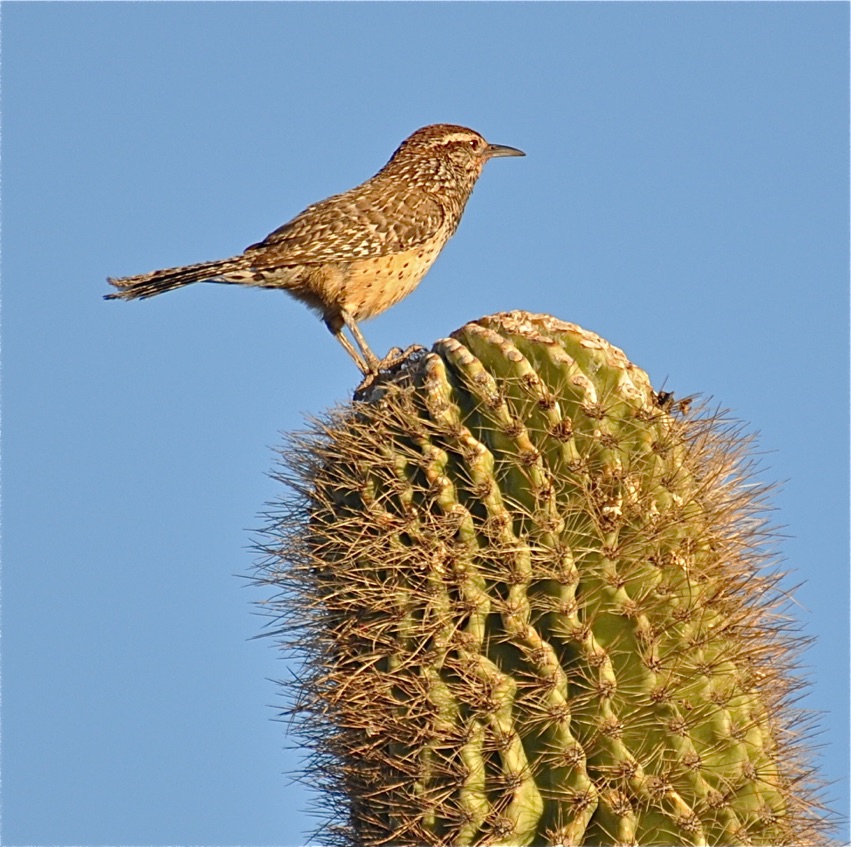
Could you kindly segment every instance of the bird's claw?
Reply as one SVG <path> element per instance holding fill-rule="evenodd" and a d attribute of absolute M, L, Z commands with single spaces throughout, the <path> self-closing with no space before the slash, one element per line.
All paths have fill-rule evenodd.
<path fill-rule="evenodd" d="M 378 364 L 379 370 L 388 371 L 398 367 L 409 359 L 414 354 L 425 349 L 422 345 L 414 344 L 408 347 L 404 350 L 398 347 L 391 348 L 383 359 Z"/>
<path fill-rule="evenodd" d="M 383 358 L 369 363 L 369 369 L 365 373 L 363 379 L 354 391 L 354 400 L 361 400 L 369 390 L 382 378 L 397 370 L 415 354 L 426 349 L 422 345 L 414 344 L 403 350 L 398 347 L 392 347 Z"/>

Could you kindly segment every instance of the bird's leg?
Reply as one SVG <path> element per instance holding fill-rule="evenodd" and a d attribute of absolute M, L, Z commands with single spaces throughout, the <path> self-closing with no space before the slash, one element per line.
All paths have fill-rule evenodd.
<path fill-rule="evenodd" d="M 341 329 L 335 332 L 332 331 L 334 336 L 352 358 L 361 372 L 366 375 L 371 373 L 370 369 L 361 356 L 355 349 Z"/>
<path fill-rule="evenodd" d="M 422 348 L 417 345 L 413 345 L 403 352 L 398 348 L 393 348 L 384 359 L 379 359 L 370 349 L 352 316 L 346 311 L 341 309 L 339 313 L 326 318 L 326 325 L 331 332 L 353 359 L 361 371 L 367 378 L 376 376 L 382 369 L 395 366 L 409 357 L 414 351 Z M 344 326 L 348 328 L 354 339 L 360 352 L 358 352 L 345 335 L 343 331 Z"/>
<path fill-rule="evenodd" d="M 366 375 L 377 370 L 371 368 L 369 363 L 357 352 L 343 331 L 345 321 L 340 313 L 333 312 L 325 314 L 324 319 L 325 325 L 354 361 L 361 372 Z"/>
<path fill-rule="evenodd" d="M 366 345 L 353 319 L 345 311 L 341 310 L 326 315 L 324 319 L 325 325 L 354 361 L 361 372 L 365 375 L 377 374 L 379 370 L 379 362 Z M 362 351 L 358 352 L 344 332 L 344 326 L 349 326 Z"/>
<path fill-rule="evenodd" d="M 341 310 L 340 315 L 343 321 L 350 331 L 356 342 L 367 365 L 367 370 L 362 369 L 364 373 L 377 373 L 380 368 L 381 362 L 370 349 L 366 342 L 355 321 L 346 310 Z"/>

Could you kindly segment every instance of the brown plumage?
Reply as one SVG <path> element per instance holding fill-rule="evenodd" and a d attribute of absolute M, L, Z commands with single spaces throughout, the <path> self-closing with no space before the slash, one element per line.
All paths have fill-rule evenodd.
<path fill-rule="evenodd" d="M 283 289 L 318 312 L 364 374 L 376 374 L 383 364 L 368 348 L 356 323 L 383 312 L 413 291 L 458 226 L 467 201 L 487 159 L 499 156 L 523 156 L 516 148 L 488 144 L 477 132 L 461 126 L 440 123 L 417 130 L 401 144 L 385 167 L 358 187 L 316 203 L 239 255 L 226 259 L 107 280 L 119 290 L 106 299 L 133 299 L 149 297 L 196 282 L 205 281 Z M 344 325 L 349 328 L 359 348 L 357 352 L 343 332 Z"/>

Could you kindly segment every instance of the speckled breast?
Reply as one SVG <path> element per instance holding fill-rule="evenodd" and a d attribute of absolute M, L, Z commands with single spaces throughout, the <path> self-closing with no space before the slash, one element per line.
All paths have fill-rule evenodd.
<path fill-rule="evenodd" d="M 351 264 L 345 286 L 344 307 L 355 320 L 366 319 L 377 315 L 394 305 L 413 291 L 423 278 L 437 257 L 448 237 L 442 233 L 438 237 L 412 250 L 388 256 L 382 256 L 356 261 Z"/>

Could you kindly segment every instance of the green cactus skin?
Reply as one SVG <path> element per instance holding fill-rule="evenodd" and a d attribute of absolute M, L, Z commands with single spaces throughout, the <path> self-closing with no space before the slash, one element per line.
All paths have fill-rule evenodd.
<path fill-rule="evenodd" d="M 271 602 L 278 636 L 304 661 L 293 713 L 313 755 L 306 776 L 323 787 L 327 843 L 366 845 L 774 845 L 826 843 L 827 821 L 808 760 L 806 717 L 793 706 L 802 686 L 793 669 L 802 644 L 787 616 L 768 548 L 764 487 L 753 483 L 748 439 L 719 413 L 666 408 L 643 372 L 599 336 L 546 316 L 512 312 L 471 322 L 372 390 L 367 399 L 340 410 L 289 444 L 280 477 L 299 493 L 273 511 L 259 580 L 281 592 Z"/>

